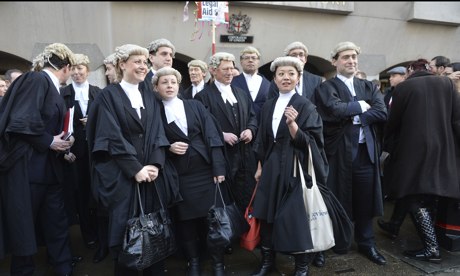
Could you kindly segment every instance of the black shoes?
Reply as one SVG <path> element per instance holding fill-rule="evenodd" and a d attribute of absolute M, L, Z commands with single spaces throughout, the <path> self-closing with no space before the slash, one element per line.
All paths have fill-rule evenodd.
<path fill-rule="evenodd" d="M 321 251 L 322 252 L 317 252 L 313 260 L 313 265 L 320 268 L 324 266 L 325 264 L 325 257 L 323 252 Z"/>
<path fill-rule="evenodd" d="M 429 252 L 424 249 L 420 249 L 422 250 L 408 250 L 403 252 L 404 255 L 407 256 L 412 259 L 416 260 L 429 262 L 438 264 L 442 262 L 442 261 L 439 250 L 438 250 L 434 252 Z"/>
<path fill-rule="evenodd" d="M 386 222 L 382 219 L 378 219 L 377 223 L 381 230 L 382 229 L 390 238 L 394 239 L 398 236 L 400 227 L 400 224 L 394 223 L 390 220 L 389 222 Z"/>
<path fill-rule="evenodd" d="M 379 253 L 375 247 L 376 246 L 371 246 L 373 247 L 359 247 L 358 251 L 365 256 L 370 260 L 375 263 L 379 265 L 384 265 L 386 264 L 386 260 L 384 256 Z"/>
<path fill-rule="evenodd" d="M 72 257 L 72 261 L 71 264 L 73 268 L 78 262 L 80 262 L 83 258 L 83 257 L 78 255 Z"/>
<path fill-rule="evenodd" d="M 225 254 L 230 255 L 233 253 L 233 249 L 232 245 L 228 245 L 225 249 Z"/>
<path fill-rule="evenodd" d="M 108 255 L 109 251 L 107 247 L 99 247 L 99 248 L 96 252 L 93 258 L 93 263 L 98 263 L 105 259 L 106 256 Z"/>
<path fill-rule="evenodd" d="M 86 243 L 86 247 L 89 249 L 95 249 L 97 246 L 97 242 L 95 241 L 90 241 Z"/>

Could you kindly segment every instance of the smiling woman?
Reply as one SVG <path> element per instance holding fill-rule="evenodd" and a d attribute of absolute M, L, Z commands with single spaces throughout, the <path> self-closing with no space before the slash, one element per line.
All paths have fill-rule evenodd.
<path fill-rule="evenodd" d="M 166 138 L 160 117 L 160 106 L 153 93 L 139 85 L 144 79 L 146 74 L 148 53 L 147 49 L 136 45 L 127 44 L 114 49 L 117 57 L 116 69 L 122 81 L 118 84 L 107 86 L 93 104 L 88 117 L 93 119 L 88 121 L 87 126 L 88 145 L 91 152 L 93 179 L 98 200 L 108 207 L 110 216 L 109 244 L 115 255 L 115 262 L 114 275 L 137 275 L 137 271 L 126 268 L 118 263 L 118 256 L 120 252 L 126 223 L 132 214 L 127 210 L 132 210 L 131 204 L 134 193 L 135 184 L 140 182 L 141 193 L 143 197 L 144 211 L 150 213 L 159 208 L 156 192 L 165 204 L 171 203 L 172 198 L 176 199 L 178 195 L 173 193 L 178 187 L 171 188 L 171 192 L 165 192 L 173 185 L 178 185 L 169 175 L 175 173 L 170 168 L 159 171 L 165 164 L 165 156 L 164 147 L 170 145 Z M 144 270 L 151 275 L 163 275 L 165 262 L 161 261 Z"/>

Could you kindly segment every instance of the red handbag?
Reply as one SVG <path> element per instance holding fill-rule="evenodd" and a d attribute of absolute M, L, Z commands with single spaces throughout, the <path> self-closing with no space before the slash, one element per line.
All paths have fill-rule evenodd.
<path fill-rule="evenodd" d="M 258 184 L 257 182 L 255 188 L 248 206 L 245 211 L 244 217 L 245 219 L 248 223 L 250 227 L 248 232 L 244 233 L 241 237 L 240 241 L 240 245 L 241 247 L 250 251 L 253 251 L 260 241 L 260 221 L 254 217 L 252 216 L 253 208 L 252 203 L 254 199 L 256 192 Z"/>

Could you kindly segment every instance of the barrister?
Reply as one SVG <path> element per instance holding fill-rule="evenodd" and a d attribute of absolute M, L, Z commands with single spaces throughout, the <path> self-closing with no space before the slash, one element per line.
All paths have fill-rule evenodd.
<path fill-rule="evenodd" d="M 223 52 L 219 52 L 212 56 L 209 66 L 214 77 L 215 81 L 205 89 L 196 95 L 196 99 L 202 102 L 216 119 L 223 133 L 230 170 L 231 190 L 238 206 L 242 211 L 246 208 L 250 200 L 253 190 L 255 186 L 254 175 L 256 168 L 256 163 L 254 155 L 252 151 L 252 141 L 256 134 L 257 128 L 257 119 L 252 107 L 252 103 L 245 92 L 230 84 L 233 78 L 232 71 L 234 67 L 234 55 Z"/>
<path fill-rule="evenodd" d="M 355 228 L 355 241 L 358 245 L 358 250 L 376 264 L 383 265 L 386 261 L 376 248 L 372 223 L 374 216 L 381 216 L 383 212 L 383 207 L 379 169 L 380 143 L 375 130 L 376 124 L 386 120 L 387 114 L 382 95 L 374 84 L 366 80 L 362 80 L 354 77 L 358 64 L 358 56 L 361 49 L 352 42 L 340 42 L 331 53 L 332 63 L 336 68 L 337 76 L 321 84 L 315 93 L 317 108 L 323 120 L 323 130 L 325 142 L 325 148 L 330 168 L 327 183 L 328 187 L 332 190 L 354 222 Z"/>
<path fill-rule="evenodd" d="M 11 263 L 11 275 L 32 275 L 35 269 L 33 258 L 37 251 L 37 242 L 36 231 L 41 229 L 50 262 L 56 275 L 70 275 L 72 271 L 72 258 L 69 243 L 68 221 L 64 206 L 63 182 L 64 184 L 62 153 L 71 148 L 74 138 L 67 142 L 63 137 L 64 120 L 67 110 L 63 99 L 59 93 L 59 85 L 66 82 L 70 76 L 71 66 L 74 62 L 73 52 L 65 44 L 55 43 L 47 46 L 44 50 L 34 61 L 34 69 L 39 72 L 29 72 L 21 75 L 10 87 L 0 106 L 0 181 L 1 206 L 3 215 L 1 232 L 5 235 L 4 243 L 12 256 Z"/>

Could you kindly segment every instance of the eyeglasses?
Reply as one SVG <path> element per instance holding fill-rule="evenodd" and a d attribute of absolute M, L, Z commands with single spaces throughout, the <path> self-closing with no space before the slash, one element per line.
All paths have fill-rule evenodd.
<path fill-rule="evenodd" d="M 257 60 L 260 58 L 256 56 L 244 56 L 240 58 L 243 60 Z"/>
<path fill-rule="evenodd" d="M 291 57 L 305 57 L 305 54 L 303 53 L 293 53 L 288 55 Z"/>

